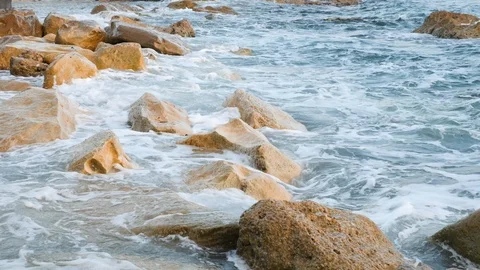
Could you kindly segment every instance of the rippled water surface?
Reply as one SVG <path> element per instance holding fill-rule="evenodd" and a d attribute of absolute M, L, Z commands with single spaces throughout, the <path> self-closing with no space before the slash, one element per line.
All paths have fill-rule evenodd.
<path fill-rule="evenodd" d="M 71 139 L 21 148 L 0 155 L 0 269 L 137 269 L 234 269 L 235 256 L 201 249 L 187 240 L 176 237 L 153 240 L 119 234 L 117 228 L 123 226 L 133 208 L 147 209 L 158 189 L 169 189 L 192 201 L 237 215 L 256 202 L 236 190 L 189 192 L 183 182 L 187 170 L 217 159 L 228 159 L 248 164 L 248 158 L 234 153 L 198 153 L 187 147 L 174 144 L 180 137 L 133 132 L 127 127 L 127 107 L 147 91 L 187 109 L 196 132 L 206 131 L 239 115 L 237 111 L 222 108 L 223 100 L 237 88 L 243 88 L 282 108 L 308 127 L 309 132 L 303 133 L 262 129 L 263 134 L 304 167 L 304 174 L 288 187 L 297 200 L 310 200 L 364 214 L 374 220 L 405 256 L 426 262 L 436 269 L 474 267 L 466 261 L 428 242 L 427 237 L 478 208 L 480 199 L 480 40 L 448 40 L 412 33 L 431 11 L 443 9 L 480 15 L 480 2 L 476 0 L 395 0 L 368 0 L 356 7 L 300 6 L 281 5 L 260 1 L 221 1 L 239 12 L 240 16 L 220 15 L 208 21 L 203 14 L 185 10 L 168 10 L 165 2 L 137 2 L 147 8 L 139 17 L 148 24 L 167 25 L 183 18 L 190 19 L 197 33 L 197 38 L 185 39 L 192 52 L 184 57 L 159 56 L 157 60 L 149 60 L 147 73 L 101 71 L 97 77 L 57 88 L 89 112 L 80 116 L 78 128 Z M 69 157 L 68 148 L 104 129 L 114 129 L 127 152 L 141 168 L 106 176 L 83 176 L 65 171 Z M 68 1 L 42 1 L 15 5 L 34 9 L 42 20 L 50 11 L 73 15 L 80 19 L 94 19 L 105 25 L 112 14 L 89 15 L 96 2 Z M 119 208 L 113 213 L 100 202 L 118 200 L 137 197 L 132 207 Z M 238 56 L 229 52 L 240 47 L 252 48 L 254 57 Z M 7 99 L 15 94 L 0 92 L 0 99 Z M 40 87 L 42 79 L 28 79 Z M 11 78 L 7 73 L 1 72 L 1 79 Z"/>

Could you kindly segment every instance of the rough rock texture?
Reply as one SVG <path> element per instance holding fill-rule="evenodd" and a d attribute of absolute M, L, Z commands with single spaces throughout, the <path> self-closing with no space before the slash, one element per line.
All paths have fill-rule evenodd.
<path fill-rule="evenodd" d="M 83 49 L 79 47 L 70 45 L 62 45 L 47 43 L 44 39 L 40 38 L 34 38 L 10 37 L 10 38 L 3 40 L 3 46 L 1 41 L 0 44 L 0 69 L 7 70 L 10 66 L 10 61 L 11 57 L 16 57 L 23 53 L 27 51 L 33 51 L 41 55 L 42 55 L 44 63 L 52 63 L 57 56 L 63 54 L 73 52 L 77 52 L 82 55 L 91 60 L 93 60 L 93 52 L 89 50 Z"/>
<path fill-rule="evenodd" d="M 347 6 L 356 5 L 361 3 L 361 0 L 268 0 L 266 1 L 271 1 L 280 4 L 285 4 L 306 5 L 324 5 L 343 6 Z"/>
<path fill-rule="evenodd" d="M 95 52 L 95 63 L 98 69 L 105 69 L 109 68 L 119 70 L 129 70 L 140 71 L 146 69 L 145 61 L 143 55 L 140 44 L 136 43 L 122 43 L 115 45 L 107 45 L 103 43 L 100 43 Z"/>
<path fill-rule="evenodd" d="M 43 38 L 46 42 L 51 43 L 55 43 L 56 38 L 56 34 L 48 34 L 43 37 Z"/>
<path fill-rule="evenodd" d="M 182 1 L 178 1 L 169 3 L 167 6 L 168 7 L 174 9 L 192 9 L 196 7 L 198 5 L 194 2 L 189 0 L 184 0 Z"/>
<path fill-rule="evenodd" d="M 425 20 L 422 26 L 414 31 L 416 33 L 422 33 L 431 34 L 438 37 L 443 38 L 465 39 L 466 38 L 480 38 L 480 23 L 479 25 L 480 18 L 472 15 L 466 14 L 456 13 L 444 11 L 438 11 L 430 14 Z"/>
<path fill-rule="evenodd" d="M 43 25 L 43 34 L 44 36 L 50 34 L 57 34 L 57 32 L 62 25 L 68 22 L 76 20 L 75 19 L 75 18 L 71 16 L 63 15 L 51 12 L 48 15 L 45 19 Z"/>
<path fill-rule="evenodd" d="M 194 134 L 184 141 L 180 142 L 182 144 L 195 146 L 213 150 L 228 150 L 240 152 L 251 156 L 254 162 L 256 168 L 264 172 L 272 175 L 287 183 L 291 183 L 291 181 L 301 173 L 301 167 L 290 159 L 284 154 L 278 150 L 275 146 L 271 145 L 266 137 L 261 133 L 248 125 L 240 119 L 234 119 L 228 123 L 217 127 L 213 132 L 206 134 Z"/>
<path fill-rule="evenodd" d="M 184 55 L 187 51 L 187 50 L 182 41 L 176 36 L 163 33 L 150 29 L 141 27 L 136 25 L 128 24 L 118 21 L 112 21 L 109 29 L 108 30 L 108 42 L 114 44 L 124 42 L 135 42 L 140 44 L 144 48 L 150 48 L 162 54 L 177 55 Z"/>
<path fill-rule="evenodd" d="M 253 55 L 253 51 L 251 49 L 247 48 L 239 48 L 239 49 L 235 51 L 231 51 L 235 54 L 245 56 L 251 56 Z"/>
<path fill-rule="evenodd" d="M 222 189 L 235 188 L 242 190 L 248 195 L 258 200 L 270 199 L 283 200 L 291 200 L 292 196 L 284 187 L 277 183 L 275 179 L 266 174 L 254 171 L 242 165 L 226 161 L 218 161 L 199 168 L 190 172 L 187 181 L 194 189 L 216 188 L 222 190 Z"/>
<path fill-rule="evenodd" d="M 448 226 L 436 233 L 433 237 L 434 240 L 438 242 L 442 242 L 453 248 L 456 252 L 475 263 L 480 264 L 480 210 L 478 210 L 454 224 Z"/>
<path fill-rule="evenodd" d="M 138 6 L 133 6 L 121 3 L 107 3 L 105 4 L 101 4 L 96 6 L 92 9 L 91 14 L 96 14 L 104 11 L 119 12 L 139 12 L 143 10 L 144 9 Z"/>
<path fill-rule="evenodd" d="M 11 35 L 32 36 L 39 37 L 43 37 L 42 25 L 35 14 L 35 12 L 31 10 L 0 10 L 0 37 Z"/>
<path fill-rule="evenodd" d="M 161 31 L 166 33 L 179 35 L 183 37 L 195 37 L 195 32 L 191 24 L 188 20 L 184 19 L 175 23 L 174 23 L 168 27 L 164 28 L 157 28 L 157 30 Z"/>
<path fill-rule="evenodd" d="M 188 113 L 183 109 L 169 102 L 159 100 L 153 95 L 149 93 L 145 93 L 141 98 L 131 105 L 128 118 L 128 121 L 134 131 L 147 132 L 151 130 L 155 132 L 164 133 L 172 133 L 184 136 L 192 134 L 191 124 L 188 117 Z"/>
<path fill-rule="evenodd" d="M 94 50 L 100 42 L 102 42 L 106 40 L 107 35 L 105 31 L 97 22 L 90 20 L 84 21 L 71 21 L 64 24 L 59 28 L 57 33 L 55 42 L 58 44 L 69 45 L 75 45 L 85 49 Z"/>
<path fill-rule="evenodd" d="M 225 101 L 224 106 L 227 107 L 237 107 L 241 115 L 241 119 L 254 128 L 270 127 L 276 129 L 285 129 L 306 131 L 305 126 L 294 119 L 288 114 L 283 111 L 279 108 L 265 102 L 251 94 L 248 93 L 243 90 L 236 90 L 234 94 Z"/>
<path fill-rule="evenodd" d="M 30 83 L 17 81 L 11 80 L 0 80 L 0 91 L 14 91 L 19 92 L 24 91 L 31 87 Z"/>
<path fill-rule="evenodd" d="M 15 76 L 34 77 L 41 76 L 43 75 L 45 70 L 47 69 L 48 65 L 42 62 L 31 59 L 18 57 L 13 57 L 11 58 L 10 67 L 10 74 Z"/>
<path fill-rule="evenodd" d="M 67 139 L 72 132 L 75 131 L 75 115 L 78 109 L 68 99 L 57 92 L 38 88 L 31 88 L 5 101 L 0 104 L 0 142 L 0 152 L 5 152 L 16 146 L 38 143 L 43 143 L 52 141 L 58 139 Z"/>
<path fill-rule="evenodd" d="M 51 63 L 47 69 L 44 74 L 44 82 L 43 87 L 48 89 L 53 87 L 54 85 L 71 84 L 73 79 L 89 78 L 97 75 L 97 68 L 95 64 L 91 62 L 86 58 L 79 54 L 75 52 L 72 53 L 65 54 L 57 57 L 54 62 Z"/>
<path fill-rule="evenodd" d="M 238 243 L 237 254 L 244 258 L 248 264 L 253 270 L 312 269 L 326 270 L 351 269 L 394 270 L 401 265 L 403 258 L 376 225 L 369 218 L 346 211 L 328 208 L 311 201 L 295 202 L 265 200 L 257 203 L 244 213 L 240 220 L 240 233 Z"/>
<path fill-rule="evenodd" d="M 193 11 L 198 12 L 206 12 L 214 14 L 218 13 L 225 14 L 237 15 L 239 14 L 230 7 L 226 6 L 213 7 L 211 6 L 207 6 L 205 7 L 193 8 Z"/>
<path fill-rule="evenodd" d="M 128 156 L 124 153 L 121 145 L 116 135 L 111 131 L 103 131 L 87 139 L 75 147 L 72 160 L 68 168 L 69 171 L 74 171 L 85 174 L 105 174 L 118 171 L 117 166 L 120 166 L 124 168 L 131 168 L 133 167 Z"/>

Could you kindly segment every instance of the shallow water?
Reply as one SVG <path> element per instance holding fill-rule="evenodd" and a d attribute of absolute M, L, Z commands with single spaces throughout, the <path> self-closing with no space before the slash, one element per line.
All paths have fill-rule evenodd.
<path fill-rule="evenodd" d="M 104 71 L 97 77 L 57 88 L 89 112 L 79 117 L 78 130 L 67 140 L 25 147 L 0 155 L 0 269 L 137 269 L 232 269 L 241 264 L 233 253 L 225 254 L 203 250 L 186 240 L 176 237 L 155 240 L 118 234 L 115 230 L 128 220 L 128 212 L 120 213 L 114 218 L 103 218 L 95 210 L 103 199 L 134 196 L 138 191 L 120 187 L 167 188 L 194 202 L 237 215 L 256 202 L 238 191 L 208 191 L 193 193 L 187 191 L 183 179 L 189 169 L 216 159 L 228 159 L 248 164 L 248 158 L 234 153 L 194 153 L 191 148 L 174 144 L 180 137 L 130 131 L 126 123 L 128 106 L 147 91 L 188 109 L 195 132 L 206 131 L 239 115 L 236 110 L 222 108 L 223 100 L 237 88 L 247 89 L 267 101 L 281 107 L 307 126 L 309 132 L 303 133 L 262 129 L 263 133 L 276 145 L 304 166 L 304 174 L 288 187 L 297 200 L 310 200 L 364 214 L 374 220 L 405 256 L 427 263 L 435 269 L 474 267 L 465 260 L 429 243 L 427 237 L 478 208 L 480 197 L 480 134 L 479 130 L 480 40 L 443 40 L 431 36 L 411 33 L 431 11 L 443 9 L 480 15 L 480 2 L 475 0 L 393 1 L 370 0 L 357 7 L 328 7 L 279 5 L 261 1 L 221 1 L 239 12 L 239 16 L 217 16 L 212 20 L 204 19 L 205 14 L 182 10 L 168 10 L 165 3 L 138 2 L 149 10 L 159 7 L 155 12 L 145 12 L 139 17 L 148 24 L 166 25 L 183 18 L 190 19 L 197 33 L 196 39 L 185 39 L 192 52 L 184 57 L 159 56 L 157 60 L 149 60 L 147 73 Z M 114 129 L 127 152 L 140 168 L 106 176 L 87 176 L 66 172 L 69 147 L 104 129 Z M 17 7 L 33 8 L 42 19 L 51 11 L 106 23 L 110 17 L 88 14 L 95 3 L 76 1 L 43 1 L 38 3 L 16 3 Z M 251 57 L 238 56 L 229 52 L 240 47 L 252 48 L 255 54 Z M 15 93 L 0 93 L 0 99 L 10 98 Z M 40 87 L 41 79 L 28 79 Z M 1 72 L 1 79 L 11 78 L 7 73 Z M 331 21 L 337 17 L 355 19 Z M 237 73 L 243 80 L 232 80 Z"/>

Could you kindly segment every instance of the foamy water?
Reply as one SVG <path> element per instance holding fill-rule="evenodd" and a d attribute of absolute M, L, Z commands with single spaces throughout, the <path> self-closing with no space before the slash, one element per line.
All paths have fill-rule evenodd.
<path fill-rule="evenodd" d="M 190 147 L 175 144 L 182 137 L 130 131 L 126 122 L 129 106 L 146 91 L 183 107 L 189 112 L 195 132 L 207 131 L 238 116 L 238 110 L 223 108 L 222 103 L 237 88 L 246 89 L 265 100 L 282 108 L 308 127 L 309 133 L 261 129 L 271 142 L 303 166 L 303 175 L 287 188 L 297 200 L 310 200 L 363 214 L 374 220 L 406 257 L 427 263 L 435 269 L 474 267 L 465 260 L 429 243 L 427 237 L 478 208 L 480 199 L 480 134 L 479 130 L 480 40 L 443 40 L 431 36 L 411 33 L 431 11 L 444 9 L 480 15 L 480 3 L 475 0 L 422 1 L 418 0 L 388 1 L 370 0 L 359 6 L 343 8 L 281 5 L 260 1 L 221 1 L 239 12 L 240 16 L 218 15 L 212 20 L 204 19 L 205 13 L 166 9 L 167 3 L 137 2 L 148 10 L 139 16 L 146 24 L 166 25 L 187 17 L 197 31 L 197 37 L 185 39 L 191 50 L 190 54 L 180 57 L 158 55 L 157 60 L 148 60 L 148 72 L 101 71 L 97 77 L 58 87 L 59 91 L 79 104 L 85 113 L 78 117 L 78 127 L 71 139 L 24 147 L 0 155 L 0 269 L 181 269 L 226 269 L 245 268 L 245 264 L 234 252 L 218 253 L 200 248 L 187 239 L 177 236 L 155 239 L 118 233 L 119 229 L 130 223 L 136 212 L 148 210 L 158 189 L 170 189 L 186 199 L 210 208 L 239 215 L 256 202 L 237 190 L 190 192 L 184 182 L 187 170 L 222 158 L 250 165 L 249 157 L 231 152 L 219 153 L 194 152 Z M 96 133 L 110 128 L 118 135 L 126 153 L 137 163 L 138 168 L 104 176 L 86 176 L 66 171 L 71 147 Z M 36 3 L 17 3 L 17 7 L 32 7 L 42 19 L 51 11 L 73 15 L 80 19 L 94 19 L 105 25 L 112 14 L 90 15 L 94 2 L 68 1 L 44 1 Z M 250 57 L 234 55 L 230 51 L 241 47 L 251 48 L 255 55 Z M 123 198 L 136 198 L 136 206 L 122 205 Z M 11 97 L 15 93 L 0 93 L 1 100 Z M 348 21 L 330 21 L 336 17 L 356 19 Z M 1 72 L 0 79 L 11 79 L 7 72 Z M 26 79 L 38 86 L 42 79 Z"/>

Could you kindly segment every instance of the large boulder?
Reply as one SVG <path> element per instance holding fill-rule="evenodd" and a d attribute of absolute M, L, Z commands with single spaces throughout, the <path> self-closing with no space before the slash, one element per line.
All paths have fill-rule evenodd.
<path fill-rule="evenodd" d="M 193 8 L 193 11 L 198 12 L 206 12 L 212 14 L 217 14 L 217 13 L 234 15 L 238 15 L 239 14 L 230 7 L 226 6 L 213 7 L 211 6 L 204 6 L 206 7 L 201 7 Z"/>
<path fill-rule="evenodd" d="M 171 35 L 154 30 L 118 21 L 112 21 L 109 29 L 108 30 L 108 42 L 114 44 L 124 42 L 135 42 L 140 44 L 144 48 L 150 48 L 162 54 L 177 55 L 184 55 L 187 51 L 187 50 L 182 41 L 174 35 Z"/>
<path fill-rule="evenodd" d="M 16 76 L 31 77 L 35 77 L 42 76 L 49 65 L 42 62 L 27 58 L 16 57 L 12 57 L 11 59 L 10 66 L 10 74 Z"/>
<path fill-rule="evenodd" d="M 76 20 L 75 19 L 75 18 L 71 16 L 63 15 L 51 12 L 48 15 L 45 19 L 43 25 L 43 35 L 53 34 L 56 35 L 60 27 L 64 24 L 68 22 Z"/>
<path fill-rule="evenodd" d="M 75 131 L 75 115 L 78 109 L 66 97 L 55 91 L 48 90 L 37 88 L 31 88 L 7 100 L 0 104 L 0 142 L 0 152 L 5 152 L 16 146 L 49 142 L 58 139 L 67 139 L 72 132 Z"/>
<path fill-rule="evenodd" d="M 73 148 L 73 158 L 68 167 L 68 170 L 90 175 L 97 174 L 105 174 L 118 171 L 118 166 L 125 168 L 130 168 L 134 167 L 131 163 L 130 158 L 125 154 L 121 145 L 117 137 L 113 132 L 108 130 L 108 131 L 101 132 L 87 139 Z"/>
<path fill-rule="evenodd" d="M 71 21 L 64 24 L 59 28 L 57 33 L 55 42 L 58 44 L 69 45 L 75 45 L 85 49 L 95 50 L 98 44 L 106 40 L 107 35 L 104 29 L 96 22 L 92 20 L 87 20 L 85 21 Z"/>
<path fill-rule="evenodd" d="M 108 45 L 102 43 L 102 45 L 98 47 L 94 54 L 95 58 L 95 63 L 98 69 L 107 69 L 109 68 L 119 70 L 129 70 L 140 71 L 146 69 L 145 61 L 143 55 L 140 44 L 136 43 L 122 43 L 115 45 Z"/>
<path fill-rule="evenodd" d="M 139 12 L 143 10 L 144 9 L 139 6 L 135 6 L 137 5 L 132 6 L 127 4 L 121 3 L 104 3 L 106 4 L 101 4 L 96 6 L 92 9 L 91 14 L 95 14 L 106 11 L 113 12 Z"/>
<path fill-rule="evenodd" d="M 349 269 L 395 270 L 403 263 L 403 257 L 375 224 L 369 218 L 346 211 L 329 208 L 311 201 L 295 202 L 268 200 L 258 202 L 243 214 L 240 220 L 240 232 L 237 250 L 237 254 L 241 256 L 253 270 L 314 269 L 330 270 Z"/>
<path fill-rule="evenodd" d="M 188 113 L 183 109 L 169 102 L 160 100 L 150 93 L 145 93 L 141 98 L 131 105 L 128 118 L 128 121 L 133 130 L 143 132 L 153 131 L 160 133 L 172 133 L 184 136 L 192 134 L 191 124 L 188 117 Z"/>
<path fill-rule="evenodd" d="M 447 244 L 449 246 L 454 249 L 457 253 L 461 255 L 475 263 L 480 264 L 480 210 L 478 210 L 454 224 L 448 226 L 438 232 L 432 237 L 435 241 Z"/>
<path fill-rule="evenodd" d="M 190 0 L 184 0 L 180 1 L 177 1 L 169 3 L 167 6 L 168 7 L 172 9 L 192 9 L 198 6 L 197 5 L 195 2 L 194 2 Z"/>
<path fill-rule="evenodd" d="M 280 4 L 284 4 L 305 5 L 323 5 L 342 6 L 347 6 L 356 5 L 361 3 L 361 0 L 268 0 L 266 1 L 271 1 Z"/>
<path fill-rule="evenodd" d="M 73 79 L 78 79 L 94 77 L 97 73 L 97 69 L 96 65 L 81 55 L 75 52 L 66 54 L 60 55 L 51 63 L 47 69 L 44 74 L 44 82 L 43 87 L 48 89 L 53 87 L 54 85 L 71 84 Z"/>
<path fill-rule="evenodd" d="M 215 188 L 219 190 L 233 188 L 239 189 L 257 200 L 271 199 L 282 200 L 291 200 L 292 196 L 284 187 L 277 183 L 275 179 L 268 175 L 257 171 L 254 171 L 242 165 L 226 161 L 219 161 L 203 166 L 190 172 L 187 179 L 187 183 L 195 190 L 210 188 Z"/>
<path fill-rule="evenodd" d="M 242 90 L 237 90 L 232 96 L 228 98 L 224 104 L 225 107 L 237 107 L 241 115 L 241 119 L 254 128 L 270 127 L 276 129 L 285 129 L 306 131 L 306 127 L 294 119 L 288 114 L 279 108 L 265 102 L 253 95 Z"/>
<path fill-rule="evenodd" d="M 11 35 L 32 36 L 39 37 L 43 37 L 42 25 L 35 14 L 35 12 L 31 10 L 0 10 L 0 37 Z"/>
<path fill-rule="evenodd" d="M 246 154 L 251 156 L 257 169 L 264 172 L 272 175 L 287 183 L 291 183 L 294 178 L 300 175 L 301 171 L 301 167 L 280 151 L 276 147 L 269 143 L 268 139 L 261 133 L 248 125 L 240 119 L 235 119 L 227 123 L 216 128 L 213 132 L 205 134 L 196 134 L 179 143 L 187 145 L 195 146 L 212 150 L 230 150 Z"/>
<path fill-rule="evenodd" d="M 26 90 L 30 88 L 31 87 L 30 83 L 11 80 L 0 80 L 0 91 L 10 91 L 21 92 Z"/>
<path fill-rule="evenodd" d="M 80 48 L 80 47 L 69 45 L 62 45 L 47 43 L 43 38 L 24 38 L 17 36 L 13 36 L 9 37 L 4 37 L 4 39 L 0 40 L 0 70 L 8 70 L 10 66 L 10 60 L 12 57 L 16 57 L 27 51 L 33 51 L 39 54 L 43 57 L 43 62 L 49 64 L 53 62 L 57 56 L 73 52 L 76 52 L 91 60 L 93 60 L 94 53 L 90 50 Z"/>
<path fill-rule="evenodd" d="M 438 37 L 443 38 L 465 39 L 466 38 L 480 38 L 480 24 L 478 24 L 479 18 L 473 15 L 457 13 L 445 11 L 437 11 L 430 14 L 425 20 L 422 26 L 414 31 L 416 33 L 422 33 L 431 34 Z"/>

